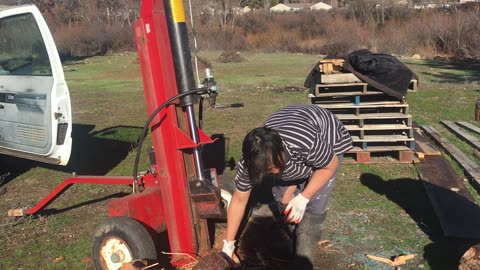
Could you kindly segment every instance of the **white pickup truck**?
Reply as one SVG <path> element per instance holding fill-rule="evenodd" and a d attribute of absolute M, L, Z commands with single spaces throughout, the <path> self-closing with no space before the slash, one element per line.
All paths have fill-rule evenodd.
<path fill-rule="evenodd" d="M 39 10 L 34 5 L 14 6 L 0 6 L 0 154 L 12 156 L 54 164 L 67 165 L 70 156 L 72 143 L 71 133 L 72 129 L 72 117 L 69 91 L 65 81 L 61 62 L 54 41 L 47 25 Z"/>

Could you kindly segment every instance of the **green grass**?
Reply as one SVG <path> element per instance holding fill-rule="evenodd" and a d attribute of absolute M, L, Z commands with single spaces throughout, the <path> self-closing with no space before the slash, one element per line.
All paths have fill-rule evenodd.
<path fill-rule="evenodd" d="M 452 266 L 454 259 L 447 248 L 453 244 L 439 235 L 439 227 L 414 165 L 408 164 L 385 164 L 369 165 L 343 165 L 333 193 L 324 232 L 324 238 L 332 242 L 332 251 L 321 255 L 326 269 L 389 269 L 380 263 L 367 259 L 365 254 L 387 257 L 403 254 L 417 254 L 403 269 L 443 269 L 439 265 Z M 74 146 L 71 163 L 66 168 L 29 162 L 19 165 L 15 177 L 0 187 L 0 210 L 3 214 L 9 209 L 33 205 L 63 180 L 75 172 L 79 174 L 131 175 L 135 153 L 132 149 L 147 118 L 139 65 L 135 53 L 128 52 L 68 63 L 65 73 L 72 97 L 74 128 Z M 15 219 L 0 216 L 0 269 L 94 269 L 89 259 L 92 229 L 107 216 L 106 202 L 130 192 L 130 187 L 78 185 L 71 188 L 56 200 L 39 216 Z M 273 111 L 290 104 L 309 103 L 303 83 L 312 66 L 320 60 L 321 56 L 294 54 L 242 54 L 247 61 L 240 63 L 221 63 L 216 60 L 221 52 L 202 52 L 200 56 L 210 61 L 219 91 L 217 104 L 244 103 L 244 108 L 205 109 L 202 127 L 206 134 L 222 134 L 228 143 L 225 158 L 238 160 L 241 150 L 241 142 L 247 131 L 260 125 Z M 478 66 L 474 63 L 404 60 L 420 76 L 420 90 L 407 96 L 413 118 L 419 125 L 432 125 L 470 157 L 475 150 L 459 139 L 440 124 L 441 120 L 473 122 L 475 102 L 480 90 Z M 145 170 L 148 160 L 146 153 L 151 140 L 147 137 L 142 156 L 140 170 Z M 452 161 L 459 176 L 463 177 L 462 168 Z M 235 171 L 227 169 L 224 174 L 227 178 L 234 176 Z M 57 262 L 52 261 L 61 256 L 65 258 Z M 477 196 L 475 190 L 469 186 L 472 193 Z"/>

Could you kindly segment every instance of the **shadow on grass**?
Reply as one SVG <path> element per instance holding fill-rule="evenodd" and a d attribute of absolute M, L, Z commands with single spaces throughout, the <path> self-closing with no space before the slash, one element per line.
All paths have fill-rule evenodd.
<path fill-rule="evenodd" d="M 424 247 L 424 259 L 427 260 L 432 269 L 458 269 L 459 262 L 462 255 L 472 246 L 480 242 L 480 239 L 474 239 L 450 237 L 444 236 L 441 225 L 425 192 L 425 188 L 441 189 L 445 200 L 449 200 L 453 203 L 461 203 L 463 207 L 467 208 L 478 217 L 480 217 L 480 208 L 479 206 L 467 201 L 461 196 L 452 191 L 436 187 L 428 183 L 413 179 L 405 178 L 385 180 L 375 174 L 365 173 L 360 176 L 361 183 L 377 193 L 384 196 L 401 207 L 417 224 L 429 237 L 432 242 Z M 463 216 L 462 224 L 468 224 L 472 218 L 471 216 Z M 455 213 L 458 215 L 450 218 L 457 218 L 461 216 L 461 213 Z M 469 227 L 475 227 L 475 224 Z"/>
<path fill-rule="evenodd" d="M 92 199 L 92 200 L 85 201 L 81 203 L 63 208 L 59 209 L 55 208 L 51 208 L 45 209 L 41 211 L 42 215 L 54 215 L 69 211 L 78 208 L 85 206 L 86 206 L 100 202 L 109 200 L 113 198 L 121 198 L 126 196 L 130 194 L 129 193 L 119 192 L 117 193 L 108 195 L 101 198 Z"/>
<path fill-rule="evenodd" d="M 0 156 L 0 165 L 1 163 L 0 174 L 9 173 L 3 184 L 35 167 L 42 167 L 54 170 L 72 173 L 74 172 L 78 175 L 105 175 L 122 161 L 123 161 L 135 145 L 135 141 L 141 133 L 142 127 L 122 126 L 118 126 L 112 127 L 98 131 L 94 131 L 95 125 L 73 124 L 72 135 L 73 142 L 71 156 L 67 166 L 62 166 L 47 164 L 29 160 L 6 156 Z"/>
<path fill-rule="evenodd" d="M 415 63 L 416 62 L 409 63 L 410 66 L 416 66 L 421 67 L 421 66 L 435 70 L 441 69 L 446 70 L 451 70 L 451 72 L 441 71 L 443 72 L 431 72 L 423 70 L 419 71 L 420 75 L 431 76 L 432 80 L 436 82 L 451 83 L 457 84 L 474 83 L 480 83 L 480 60 L 466 60 L 444 59 L 433 59 L 431 60 L 427 60 Z M 461 74 L 457 73 L 461 70 Z"/>

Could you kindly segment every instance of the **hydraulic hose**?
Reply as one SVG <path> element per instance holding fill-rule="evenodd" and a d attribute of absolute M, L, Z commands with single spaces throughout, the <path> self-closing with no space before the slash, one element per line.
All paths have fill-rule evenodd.
<path fill-rule="evenodd" d="M 135 159 L 133 173 L 134 182 L 133 193 L 135 190 L 138 185 L 138 168 L 140 157 L 143 141 L 148 131 L 150 124 L 155 116 L 164 108 L 170 104 L 177 99 L 182 98 L 186 96 L 196 94 L 200 94 L 209 91 L 205 88 L 199 88 L 184 92 L 172 97 L 163 103 L 150 115 L 145 124 L 143 128 L 140 136 L 137 141 L 138 141 L 137 146 L 137 153 Z"/>

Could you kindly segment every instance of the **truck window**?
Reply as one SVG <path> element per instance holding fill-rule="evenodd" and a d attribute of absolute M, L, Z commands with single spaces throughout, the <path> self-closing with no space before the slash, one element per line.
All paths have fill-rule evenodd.
<path fill-rule="evenodd" d="M 0 75 L 45 76 L 51 76 L 52 72 L 47 51 L 39 30 L 34 18 L 32 14 L 23 14 L 12 16 L 4 20 L 0 21 Z"/>

